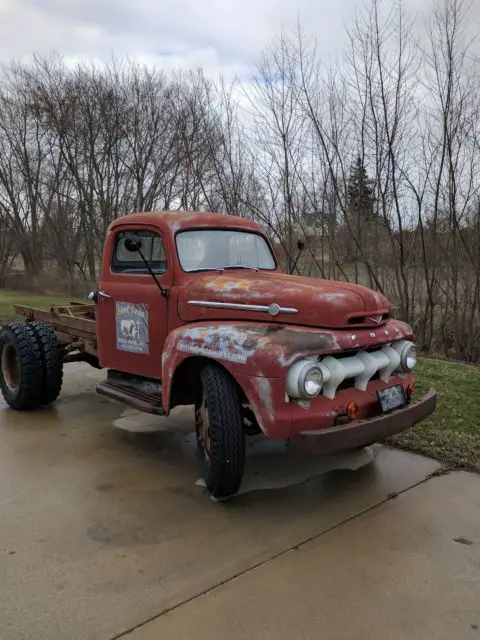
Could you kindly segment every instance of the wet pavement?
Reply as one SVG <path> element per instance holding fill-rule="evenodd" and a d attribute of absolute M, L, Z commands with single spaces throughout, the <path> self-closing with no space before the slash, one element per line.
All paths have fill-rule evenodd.
<path fill-rule="evenodd" d="M 435 478 L 356 518 L 220 586 L 128 634 L 125 640 L 186 640 L 194 637 L 198 640 L 247 638 L 254 639 L 296 640 L 324 638 L 331 640 L 431 640 L 478 640 L 480 633 L 480 544 L 479 518 L 480 508 L 479 477 L 460 473 Z"/>
<path fill-rule="evenodd" d="M 168 420 L 143 415 L 95 394 L 96 383 L 104 374 L 82 365 L 69 365 L 63 392 L 54 408 L 22 415 L 0 407 L 0 640 L 34 639 L 108 639 L 124 636 L 137 640 L 151 638 L 318 638 L 480 638 L 480 542 L 480 478 L 467 473 L 425 479 L 440 468 L 435 461 L 379 447 L 323 460 L 255 440 L 250 448 L 243 494 L 221 505 L 210 500 L 199 483 L 192 436 L 193 418 L 192 408 L 181 408 Z"/>

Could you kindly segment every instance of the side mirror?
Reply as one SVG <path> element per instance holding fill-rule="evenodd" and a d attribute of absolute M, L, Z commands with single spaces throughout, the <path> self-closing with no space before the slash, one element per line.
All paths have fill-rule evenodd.
<path fill-rule="evenodd" d="M 293 274 L 294 270 L 297 268 L 297 264 L 301 254 L 305 247 L 305 242 L 299 239 L 298 238 L 297 243 L 298 253 L 289 272 L 291 274 Z"/>
<path fill-rule="evenodd" d="M 141 240 L 135 239 L 128 237 L 127 237 L 124 242 L 124 246 L 127 251 L 132 253 L 137 252 L 141 249 Z"/>

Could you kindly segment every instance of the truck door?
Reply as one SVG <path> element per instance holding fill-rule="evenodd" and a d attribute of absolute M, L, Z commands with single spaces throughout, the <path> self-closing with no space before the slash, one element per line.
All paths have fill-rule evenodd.
<path fill-rule="evenodd" d="M 141 225 L 137 226 L 130 225 L 116 228 L 105 244 L 96 311 L 98 353 L 101 367 L 161 380 L 161 360 L 164 343 L 167 336 L 168 298 L 162 296 L 157 285 L 138 252 L 128 251 L 125 246 L 125 239 L 130 238 L 140 242 L 141 250 L 157 279 L 166 290 L 171 286 L 172 266 L 167 263 L 164 239 L 158 229 L 151 229 Z"/>

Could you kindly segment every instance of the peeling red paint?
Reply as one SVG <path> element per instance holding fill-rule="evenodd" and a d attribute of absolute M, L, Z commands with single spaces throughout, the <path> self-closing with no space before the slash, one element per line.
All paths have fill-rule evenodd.
<path fill-rule="evenodd" d="M 258 390 L 258 394 L 261 400 L 262 405 L 265 407 L 265 410 L 268 414 L 270 421 L 274 421 L 274 410 L 273 405 L 272 386 L 269 379 L 265 377 L 257 377 L 253 378 Z"/>
<path fill-rule="evenodd" d="M 351 320 L 360 317 L 365 318 L 358 325 L 378 327 L 376 323 L 366 319 L 370 316 L 380 316 L 392 310 L 386 298 L 364 287 L 312 278 L 297 277 L 275 272 L 243 272 L 235 278 L 230 274 L 213 273 L 197 275 L 185 284 L 179 296 L 179 314 L 183 321 L 193 321 L 207 319 L 235 319 L 254 313 L 257 318 L 263 317 L 275 322 L 326 328 L 344 328 L 353 325 Z M 296 309 L 297 313 L 288 314 L 280 312 L 275 318 L 269 318 L 266 310 L 256 311 L 200 306 L 201 301 L 213 303 L 239 303 L 268 306 L 276 302 L 280 307 Z M 195 302 L 197 306 L 191 306 L 190 302 Z"/>

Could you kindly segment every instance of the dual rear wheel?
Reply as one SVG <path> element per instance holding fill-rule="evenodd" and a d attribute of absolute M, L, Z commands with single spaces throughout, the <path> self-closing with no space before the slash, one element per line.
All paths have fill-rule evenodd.
<path fill-rule="evenodd" d="M 33 410 L 51 403 L 55 401 L 61 390 L 63 379 L 63 353 L 62 348 L 53 330 L 47 326 L 37 321 L 28 323 L 11 324 L 3 328 L 0 333 L 0 390 L 6 402 L 11 408 L 21 411 Z"/>

